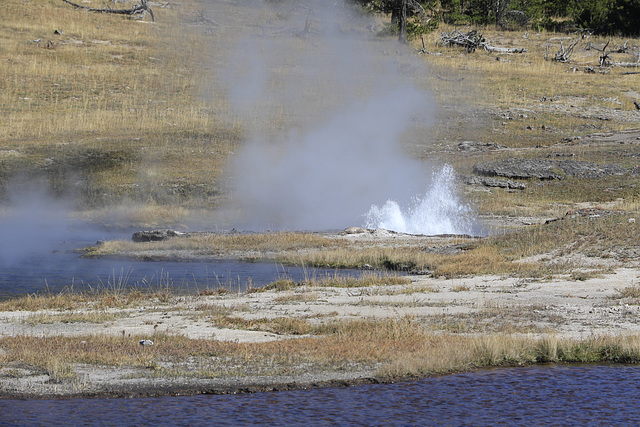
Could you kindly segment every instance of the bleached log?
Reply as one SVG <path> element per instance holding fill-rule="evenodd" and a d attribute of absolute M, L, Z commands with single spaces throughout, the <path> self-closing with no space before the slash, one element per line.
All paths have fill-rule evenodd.
<path fill-rule="evenodd" d="M 482 43 L 483 48 L 487 51 L 489 52 L 498 53 L 522 53 L 527 52 L 526 48 L 505 48 L 493 46 L 486 43 Z"/>
<path fill-rule="evenodd" d="M 615 62 L 611 65 L 613 66 L 620 67 L 629 67 L 631 68 L 636 67 L 640 67 L 640 62 Z"/>

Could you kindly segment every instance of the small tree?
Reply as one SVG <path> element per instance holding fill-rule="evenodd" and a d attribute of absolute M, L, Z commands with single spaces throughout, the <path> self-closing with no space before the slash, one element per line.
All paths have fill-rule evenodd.
<path fill-rule="evenodd" d="M 439 20 L 426 10 L 432 10 L 439 4 L 439 0 L 429 0 L 425 1 L 411 0 L 375 0 L 371 1 L 363 0 L 354 0 L 366 9 L 373 12 L 387 13 L 391 13 L 391 20 L 390 25 L 384 32 L 389 33 L 398 34 L 399 40 L 405 42 L 409 38 L 428 31 L 436 27 Z"/>

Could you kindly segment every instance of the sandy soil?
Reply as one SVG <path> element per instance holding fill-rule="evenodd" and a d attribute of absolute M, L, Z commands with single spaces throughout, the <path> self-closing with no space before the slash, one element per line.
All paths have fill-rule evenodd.
<path fill-rule="evenodd" d="M 637 284 L 640 270 L 620 267 L 615 273 L 580 281 L 563 278 L 541 281 L 494 276 L 482 276 L 453 279 L 441 279 L 416 276 L 411 278 L 411 284 L 360 288 L 309 288 L 302 286 L 290 291 L 270 291 L 209 296 L 182 297 L 175 302 L 131 309 L 107 309 L 103 311 L 123 317 L 102 323 L 66 323 L 54 321 L 37 324 L 37 317 L 44 315 L 60 315 L 60 311 L 45 310 L 34 312 L 0 312 L 0 334 L 4 336 L 74 336 L 104 334 L 121 336 L 123 330 L 128 335 L 151 335 L 160 332 L 194 338 L 201 338 L 240 342 L 262 342 L 301 337 L 274 334 L 266 332 L 216 327 L 192 314 L 198 305 L 212 304 L 231 309 L 231 315 L 246 319 L 255 319 L 283 317 L 307 319 L 311 322 L 324 322 L 328 319 L 374 319 L 412 317 L 436 324 L 433 320 L 460 315 L 481 314 L 489 318 L 513 311 L 510 323 L 514 328 L 513 332 L 539 333 L 552 332 L 558 337 L 579 338 L 602 334 L 640 333 L 640 306 L 627 304 L 617 296 L 619 290 Z M 484 325 L 488 331 L 492 325 Z M 494 319 L 494 330 L 498 319 Z"/>

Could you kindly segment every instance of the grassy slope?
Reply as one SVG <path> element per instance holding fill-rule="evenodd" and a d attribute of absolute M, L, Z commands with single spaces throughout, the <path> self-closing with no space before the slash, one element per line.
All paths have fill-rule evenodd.
<path fill-rule="evenodd" d="M 72 193 L 81 209 L 102 208 L 124 200 L 155 205 L 211 206 L 216 204 L 221 194 L 219 180 L 227 157 L 239 141 L 239 128 L 218 119 L 225 107 L 223 99 L 204 103 L 200 94 L 209 77 L 202 72 L 209 46 L 202 27 L 185 25 L 195 15 L 196 1 L 156 10 L 157 23 L 141 22 L 118 15 L 106 15 L 84 12 L 56 0 L 26 3 L 19 0 L 7 0 L 3 5 L 3 19 L 0 25 L 0 108 L 3 124 L 0 128 L 0 185 L 5 189 L 18 172 L 45 177 L 51 189 L 59 195 Z M 152 211 L 147 220 L 153 223 L 162 211 Z"/>
<path fill-rule="evenodd" d="M 58 195 L 73 194 L 78 207 L 91 215 L 124 202 L 137 208 L 127 212 L 128 220 L 138 225 L 168 225 L 188 215 L 190 210 L 218 206 L 225 196 L 222 176 L 230 155 L 242 141 L 243 119 L 230 115 L 222 87 L 214 83 L 221 55 L 238 35 L 236 25 L 245 25 L 242 8 L 232 10 L 235 21 L 223 28 L 191 25 L 205 5 L 195 0 L 156 10 L 157 23 L 139 22 L 122 16 L 87 13 L 55 0 L 26 3 L 19 0 L 7 0 L 0 29 L 0 108 L 3 124 L 0 128 L 0 188 L 6 189 L 19 172 L 41 175 Z M 501 33 L 484 28 L 486 38 L 498 45 L 527 47 L 526 55 L 497 55 L 479 51 L 469 54 L 459 49 L 443 49 L 435 44 L 442 29 L 425 37 L 426 47 L 442 56 L 423 55 L 434 70 L 429 82 L 443 110 L 433 132 L 433 144 L 413 147 L 414 156 L 452 162 L 461 173 L 468 173 L 473 164 L 487 156 L 464 157 L 449 149 L 462 140 L 480 140 L 522 149 L 558 144 L 562 137 L 635 126 L 637 119 L 632 102 L 638 91 L 639 75 L 623 75 L 624 69 L 614 69 L 608 75 L 569 72 L 571 66 L 543 59 L 548 42 L 551 55 L 559 48 L 559 34 Z M 633 183 L 627 182 L 623 192 L 607 191 L 616 184 L 614 178 L 585 192 L 579 179 L 541 186 L 533 185 L 517 195 L 498 190 L 470 196 L 481 213 L 508 214 L 557 214 L 579 201 L 601 202 L 634 197 Z M 577 160 L 624 161 L 628 167 L 634 162 L 614 150 L 553 146 L 553 152 L 572 152 Z M 598 51 L 585 49 L 586 43 L 604 44 L 607 40 L 594 38 L 579 44 L 573 58 L 577 65 L 597 65 Z M 213 15 L 233 5 L 223 4 L 208 12 Z M 632 61 L 632 55 L 615 54 L 615 60 Z M 548 154 L 550 149 L 520 154 L 532 156 Z M 437 76 L 461 77 L 462 81 L 445 81 Z M 624 39 L 613 39 L 611 45 L 623 45 Z M 541 97 L 551 98 L 554 102 L 540 102 Z M 277 15 L 263 17 L 277 21 Z"/>

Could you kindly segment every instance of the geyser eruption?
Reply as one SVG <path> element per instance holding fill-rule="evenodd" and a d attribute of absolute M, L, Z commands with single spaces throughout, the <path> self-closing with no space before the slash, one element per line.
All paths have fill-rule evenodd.
<path fill-rule="evenodd" d="M 227 60 L 228 68 L 222 75 L 232 106 L 247 130 L 247 141 L 234 157 L 229 185 L 234 202 L 232 226 L 255 229 L 300 229 L 315 230 L 340 229 L 353 225 L 361 225 L 365 217 L 369 226 L 383 227 L 413 233 L 461 233 L 469 231 L 465 219 L 470 211 L 460 203 L 453 190 L 453 170 L 447 166 L 432 183 L 429 175 L 430 165 L 410 157 L 405 151 L 408 146 L 417 147 L 428 142 L 429 130 L 436 106 L 430 94 L 422 88 L 428 71 L 414 53 L 392 41 L 381 41 L 344 8 L 337 7 L 335 2 L 311 1 L 306 9 L 295 8 L 276 11 L 256 11 L 256 17 L 262 21 L 262 36 L 253 36 L 235 49 L 236 54 Z M 267 13 L 273 13 L 273 36 L 267 36 L 271 30 L 264 22 Z M 305 38 L 281 28 L 308 28 Z M 419 204 L 403 211 L 398 207 L 412 201 Z"/>
<path fill-rule="evenodd" d="M 345 224 L 354 224 L 368 208 L 372 201 L 407 191 L 412 186 L 420 184 L 417 179 L 423 172 L 419 162 L 407 158 L 394 142 L 404 128 L 412 110 L 424 102 L 412 90 L 398 90 L 393 93 L 377 96 L 365 102 L 357 102 L 345 108 L 325 123 L 304 132 L 292 131 L 278 147 L 253 141 L 236 159 L 236 165 L 245 172 L 236 178 L 235 189 L 247 221 L 255 227 L 310 229 L 344 228 Z M 399 114 L 398 120 L 387 121 L 387 108 Z"/>
<path fill-rule="evenodd" d="M 455 173 L 451 165 L 445 165 L 439 173 L 435 174 L 430 189 L 421 197 L 414 197 L 410 205 L 403 210 L 395 201 L 389 200 L 382 206 L 373 205 L 366 215 L 366 228 L 381 228 L 403 233 L 432 235 L 443 234 L 466 234 L 472 232 L 472 211 L 470 207 L 461 202 L 455 192 L 454 184 Z"/>

